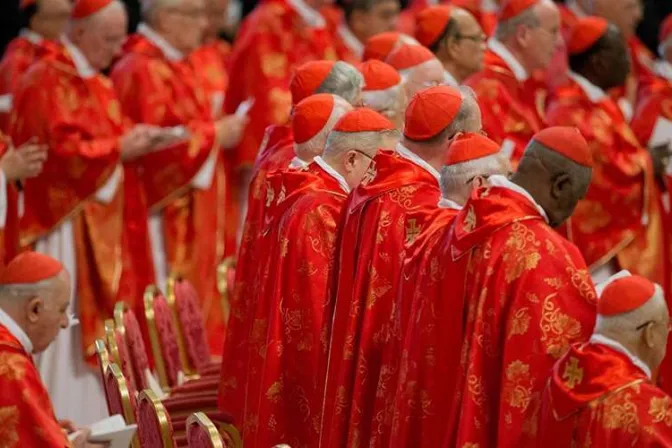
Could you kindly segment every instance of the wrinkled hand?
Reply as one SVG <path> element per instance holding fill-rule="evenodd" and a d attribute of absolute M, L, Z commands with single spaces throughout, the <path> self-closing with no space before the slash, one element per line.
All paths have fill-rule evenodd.
<path fill-rule="evenodd" d="M 233 148 L 240 142 L 244 130 L 249 120 L 248 116 L 239 117 L 235 115 L 228 115 L 215 122 L 215 126 L 219 140 L 220 146 L 225 149 Z"/>
<path fill-rule="evenodd" d="M 132 160 L 145 154 L 151 151 L 154 142 L 161 131 L 161 129 L 155 126 L 139 124 L 134 127 L 121 138 L 120 146 L 122 159 L 124 161 Z"/>
<path fill-rule="evenodd" d="M 80 431 L 80 433 L 72 442 L 73 448 L 104 448 L 109 447 L 109 443 L 92 443 L 87 441 L 91 435 L 91 430 L 88 428 L 77 428 L 71 423 L 73 422 L 65 421 L 70 424 L 70 428 L 72 428 L 72 430 L 68 432 Z M 68 430 L 63 424 L 63 422 L 59 422 L 62 428 Z"/>
<path fill-rule="evenodd" d="M 650 154 L 653 161 L 654 172 L 656 177 L 660 179 L 664 177 L 669 160 L 672 153 L 670 143 L 660 144 L 649 149 Z"/>
<path fill-rule="evenodd" d="M 21 179 L 31 178 L 39 175 L 47 158 L 47 145 L 37 144 L 33 138 L 18 148 L 10 147 L 0 159 L 0 167 L 9 181 L 15 181 Z"/>

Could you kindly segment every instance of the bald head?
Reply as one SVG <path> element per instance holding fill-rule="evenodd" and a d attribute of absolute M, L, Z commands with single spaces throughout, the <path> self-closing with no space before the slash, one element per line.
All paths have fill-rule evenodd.
<path fill-rule="evenodd" d="M 148 24 L 164 39 L 184 55 L 187 55 L 196 49 L 203 43 L 208 23 L 206 0 L 144 0 L 143 5 L 143 15 Z"/>

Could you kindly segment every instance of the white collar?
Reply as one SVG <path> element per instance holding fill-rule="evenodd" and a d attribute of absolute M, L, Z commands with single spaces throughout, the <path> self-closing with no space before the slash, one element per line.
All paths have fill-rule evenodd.
<path fill-rule="evenodd" d="M 650 380 L 652 377 L 651 369 L 643 361 L 626 349 L 623 345 L 616 341 L 603 335 L 599 334 L 593 334 L 588 342 L 595 344 L 599 344 L 607 346 L 617 351 L 626 355 L 630 359 L 632 363 L 643 371 L 647 376 Z"/>
<path fill-rule="evenodd" d="M 440 186 L 440 173 L 423 159 L 416 154 L 411 151 L 400 143 L 398 143 L 396 148 L 396 152 L 401 156 L 419 166 L 429 172 L 436 180 Z"/>
<path fill-rule="evenodd" d="M 672 64 L 662 59 L 655 62 L 655 70 L 658 75 L 672 82 Z"/>
<path fill-rule="evenodd" d="M 529 192 L 522 187 L 516 184 L 511 181 L 506 177 L 502 175 L 493 175 L 487 178 L 488 185 L 498 187 L 505 188 L 516 192 L 522 195 L 530 201 L 538 211 L 547 223 L 549 223 L 549 219 L 544 209 L 537 203 Z"/>
<path fill-rule="evenodd" d="M 65 36 L 61 36 L 61 41 L 72 59 L 76 69 L 80 77 L 86 79 L 94 77 L 97 73 L 97 71 L 93 69 L 82 52 Z"/>
<path fill-rule="evenodd" d="M 458 81 L 455 78 L 448 70 L 444 69 L 444 83 L 448 86 L 457 88 L 459 85 Z"/>
<path fill-rule="evenodd" d="M 32 342 L 28 336 L 24 331 L 5 311 L 0 308 L 0 324 L 6 327 L 9 332 L 20 342 L 24 349 L 28 354 L 32 354 L 33 348 Z"/>
<path fill-rule="evenodd" d="M 43 40 L 43 37 L 38 33 L 28 28 L 24 28 L 20 30 L 19 36 L 31 42 L 32 44 L 37 45 L 41 44 Z"/>
<path fill-rule="evenodd" d="M 350 189 L 344 177 L 339 173 L 324 160 L 321 156 L 316 156 L 313 160 L 316 164 L 320 166 L 323 170 L 337 181 L 342 189 L 345 193 L 349 193 Z"/>
<path fill-rule="evenodd" d="M 463 208 L 459 204 L 451 200 L 444 197 L 442 197 L 437 204 L 439 208 L 460 210 Z"/>
<path fill-rule="evenodd" d="M 482 0 L 481 3 L 481 8 L 482 12 L 494 13 L 498 11 L 499 7 L 496 1 L 494 0 Z"/>
<path fill-rule="evenodd" d="M 182 60 L 184 57 L 183 53 L 178 50 L 159 34 L 145 23 L 140 23 L 137 29 L 137 33 L 143 36 L 162 51 L 165 57 L 169 60 L 175 62 Z"/>
<path fill-rule="evenodd" d="M 294 169 L 300 169 L 304 168 L 308 166 L 308 163 L 301 159 L 297 156 L 296 156 L 290 161 L 289 168 Z"/>
<path fill-rule="evenodd" d="M 343 23 L 338 26 L 337 32 L 346 46 L 357 58 L 362 59 L 364 52 L 364 46 L 360 40 L 356 37 L 345 23 Z"/>
<path fill-rule="evenodd" d="M 578 17 L 581 18 L 585 17 L 589 15 L 583 10 L 576 0 L 567 0 L 566 3 L 566 7 Z"/>
<path fill-rule="evenodd" d="M 596 103 L 604 99 L 607 95 L 605 91 L 592 83 L 584 77 L 574 72 L 568 71 L 568 76 L 572 79 L 581 87 L 584 92 L 593 103 Z"/>
<path fill-rule="evenodd" d="M 488 40 L 488 47 L 491 51 L 504 60 L 513 73 L 516 79 L 520 82 L 524 82 L 530 77 L 526 70 L 509 49 L 499 40 L 493 37 Z"/>
<path fill-rule="evenodd" d="M 302 0 L 288 0 L 288 4 L 293 8 L 307 25 L 312 28 L 316 28 L 320 29 L 326 27 L 326 22 L 323 16 L 317 11 L 308 5 Z"/>

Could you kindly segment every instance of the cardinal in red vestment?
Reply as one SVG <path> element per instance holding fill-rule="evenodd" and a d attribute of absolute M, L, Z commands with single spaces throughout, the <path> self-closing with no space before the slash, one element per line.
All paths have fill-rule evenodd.
<path fill-rule="evenodd" d="M 381 61 L 373 59 L 360 64 L 359 69 L 364 79 L 364 87 L 362 93 L 362 103 L 366 106 L 380 113 L 392 121 L 399 130 L 403 129 L 404 118 L 404 114 L 406 106 L 406 95 L 401 76 L 398 73 L 393 67 Z"/>
<path fill-rule="evenodd" d="M 435 447 L 443 445 L 447 435 L 446 417 L 449 413 L 455 384 L 447 379 L 453 377 L 457 359 L 443 356 L 456 353 L 445 349 L 445 322 L 449 322 L 456 310 L 445 296 L 455 285 L 456 277 L 446 275 L 446 270 L 452 259 L 448 249 L 447 239 L 452 223 L 474 188 L 481 186 L 492 175 L 508 175 L 510 170 L 509 158 L 502 154 L 498 144 L 479 134 L 466 133 L 451 143 L 441 175 L 442 197 L 438 208 L 422 210 L 409 216 L 416 220 L 416 215 L 428 215 L 420 218 L 428 223 L 408 250 L 401 276 L 396 305 L 398 316 L 395 323 L 399 329 L 392 344 L 388 344 L 386 354 L 395 356 L 396 370 L 399 374 L 396 390 L 391 438 L 396 446 Z"/>
<path fill-rule="evenodd" d="M 556 364 L 543 394 L 537 446 L 554 448 L 577 446 L 630 447 L 634 446 L 661 447 L 672 446 L 672 398 L 655 385 L 652 376 L 665 355 L 670 319 L 662 288 L 642 277 L 626 276 L 612 280 L 604 289 L 597 303 L 597 321 L 593 335 L 588 342 L 575 344 Z"/>
<path fill-rule="evenodd" d="M 432 355 L 452 366 L 443 378 L 453 399 L 444 446 L 532 446 L 536 441 L 541 393 L 551 367 L 568 349 L 571 343 L 588 340 L 594 324 L 596 294 L 587 268 L 577 248 L 553 230 L 568 218 L 590 185 L 592 158 L 587 144 L 576 128 L 547 128 L 537 134 L 527 148 L 516 172 L 508 179 L 503 176 L 490 176 L 486 188 L 476 189 L 457 217 L 445 243 L 450 257 L 444 274 L 446 279 L 458 279 L 443 296 L 450 308 L 441 324 L 445 330 L 442 341 L 459 341 L 441 349 L 450 351 L 439 356 L 430 352 L 425 363 L 432 363 Z M 421 389 L 411 393 L 421 407 L 430 407 L 436 398 Z"/>
<path fill-rule="evenodd" d="M 244 434 L 250 433 L 254 435 L 258 429 L 264 428 L 258 418 L 258 399 L 261 393 L 261 380 L 263 373 L 269 309 L 266 305 L 271 298 L 264 291 L 265 270 L 276 266 L 265 263 L 273 252 L 272 240 L 265 237 L 272 227 L 267 214 L 271 206 L 291 192 L 286 189 L 273 189 L 269 182 L 271 174 L 265 177 L 264 196 L 261 203 L 264 209 L 258 214 L 260 221 L 246 230 L 254 230 L 255 240 L 245 247 L 254 251 L 245 253 L 245 274 L 242 278 L 237 273 L 229 338 L 225 346 L 222 364 L 222 374 L 219 392 L 219 403 L 221 408 L 233 413 L 235 419 L 243 424 Z M 294 137 L 297 159 L 311 160 L 322 153 L 329 133 L 340 118 L 353 107 L 342 98 L 329 94 L 317 94 L 304 99 L 294 109 L 292 119 L 292 133 Z M 287 167 L 272 172 L 272 176 L 287 171 Z M 294 164 L 292 170 L 304 167 L 308 164 Z"/>
<path fill-rule="evenodd" d="M 410 101 L 416 93 L 429 87 L 444 84 L 445 77 L 443 67 L 441 63 L 430 50 L 420 45 L 402 45 L 391 53 L 386 62 L 398 71 L 404 82 L 407 100 Z"/>
<path fill-rule="evenodd" d="M 32 355 L 42 352 L 54 341 L 60 330 L 68 327 L 69 319 L 66 310 L 70 302 L 71 286 L 69 275 L 61 263 L 52 258 L 33 252 L 25 252 L 10 262 L 0 275 L 0 440 L 3 446 L 10 447 L 81 448 L 95 446 L 85 443 L 91 431 L 86 430 L 70 443 L 66 435 L 74 426 L 68 422 L 60 422 L 56 419 L 49 395 L 34 363 Z"/>
<path fill-rule="evenodd" d="M 9 43 L 0 62 L 0 131 L 8 132 L 9 116 L 12 106 L 13 95 L 19 83 L 21 77 L 33 63 L 39 59 L 43 46 L 52 44 L 48 41 L 57 41 L 64 30 L 72 8 L 70 0 L 21 0 L 19 3 L 21 19 L 23 27 L 18 36 Z"/>
<path fill-rule="evenodd" d="M 589 142 L 595 163 L 593 181 L 585 199 L 580 202 L 567 227 L 567 235 L 580 249 L 596 281 L 602 281 L 620 269 L 626 269 L 662 284 L 668 284 L 670 251 L 664 247 L 664 224 L 660 206 L 660 192 L 656 183 L 656 177 L 661 178 L 661 163 L 655 171 L 652 153 L 641 147 L 618 106 L 605 92 L 613 86 L 622 85 L 628 73 L 628 56 L 619 30 L 604 19 L 594 17 L 579 20 L 573 30 L 568 44 L 572 82 L 555 93 L 548 110 L 548 121 L 553 124 L 577 126 Z"/>
<path fill-rule="evenodd" d="M 358 445 L 377 446 L 385 444 L 391 422 L 394 385 L 390 383 L 394 371 L 383 363 L 383 349 L 393 335 L 390 323 L 406 247 L 412 243 L 426 224 L 419 220 L 408 220 L 407 215 L 426 207 L 436 207 L 440 198 L 439 172 L 445 160 L 447 142 L 459 132 L 480 130 L 480 121 L 475 100 L 450 87 L 436 86 L 417 93 L 407 108 L 403 142 L 397 148 L 396 152 L 382 151 L 376 156 L 361 184 L 350 193 L 338 231 L 336 263 L 330 282 L 330 301 L 335 301 L 330 339 L 321 434 L 321 446 L 337 447 Z M 454 120 L 456 116 L 468 117 L 468 120 Z"/>
<path fill-rule="evenodd" d="M 556 48 L 561 44 L 559 11 L 552 2 L 536 0 L 505 0 L 499 14 L 499 30 L 488 42 L 488 49 L 485 55 L 485 69 L 467 80 L 466 84 L 474 89 L 478 97 L 483 117 L 484 129 L 489 137 L 501 145 L 504 152 L 510 155 L 512 161 L 515 165 L 522 155 L 528 142 L 534 134 L 544 127 L 543 116 L 545 95 L 538 97 L 536 93 L 541 91 L 537 81 L 531 75 L 536 71 L 545 69 L 549 66 Z M 531 28 L 527 25 L 519 23 L 527 20 L 536 21 L 539 25 Z M 526 32 L 520 33 L 521 27 Z"/>
<path fill-rule="evenodd" d="M 263 242 L 268 259 L 263 262 L 267 265 L 260 277 L 260 295 L 257 304 L 257 325 L 267 328 L 266 335 L 261 342 L 267 353 L 259 370 L 263 373 L 259 395 L 248 396 L 249 405 L 245 411 L 256 416 L 259 422 L 274 422 L 274 427 L 268 429 L 262 424 L 245 432 L 245 446 L 271 446 L 282 441 L 295 446 L 317 446 L 322 402 L 323 373 L 319 371 L 327 351 L 326 326 L 330 325 L 332 307 L 327 301 L 327 283 L 334 261 L 336 231 L 341 209 L 350 190 L 358 185 L 379 148 L 393 148 L 398 140 L 398 132 L 390 121 L 370 109 L 362 108 L 347 113 L 340 119 L 329 135 L 323 156 L 319 156 L 304 170 L 277 172 L 268 178 L 272 201 L 266 214 Z"/>
<path fill-rule="evenodd" d="M 363 55 L 363 61 L 374 59 L 382 61 L 386 61 L 389 55 L 398 48 L 403 45 L 420 45 L 414 38 L 402 33 L 390 31 L 391 32 L 383 32 L 370 37 L 365 44 Z"/>

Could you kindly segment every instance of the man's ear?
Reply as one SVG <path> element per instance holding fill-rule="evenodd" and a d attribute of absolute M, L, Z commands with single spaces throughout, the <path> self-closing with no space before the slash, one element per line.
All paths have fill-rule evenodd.
<path fill-rule="evenodd" d="M 29 322 L 34 323 L 38 321 L 44 307 L 44 303 L 42 299 L 38 297 L 34 297 L 27 302 L 26 308 L 27 318 Z"/>
<path fill-rule="evenodd" d="M 561 173 L 553 176 L 551 184 L 551 190 L 550 194 L 552 199 L 557 200 L 567 195 L 571 191 L 572 187 L 572 181 L 570 175 L 567 173 Z"/>
<path fill-rule="evenodd" d="M 642 335 L 643 341 L 648 348 L 654 348 L 655 344 L 655 337 L 654 333 L 655 329 L 655 325 L 653 323 L 649 323 L 644 329 L 642 333 Z"/>

